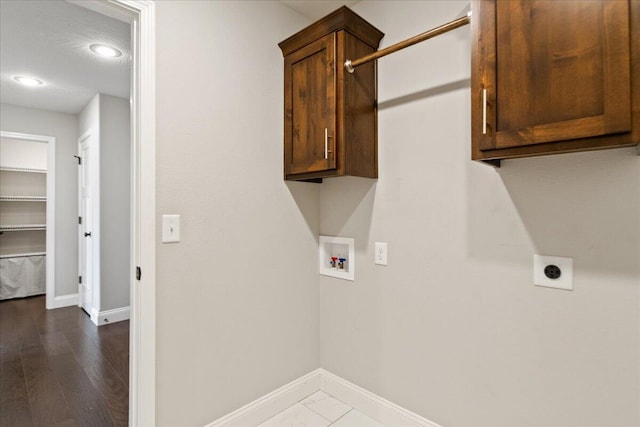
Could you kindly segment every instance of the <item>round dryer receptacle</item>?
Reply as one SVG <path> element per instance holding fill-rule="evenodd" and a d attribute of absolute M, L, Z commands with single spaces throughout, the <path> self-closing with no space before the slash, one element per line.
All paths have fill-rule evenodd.
<path fill-rule="evenodd" d="M 547 265 L 544 270 L 544 272 L 545 276 L 551 279 L 558 279 L 561 275 L 561 270 L 558 266 L 554 265 Z"/>

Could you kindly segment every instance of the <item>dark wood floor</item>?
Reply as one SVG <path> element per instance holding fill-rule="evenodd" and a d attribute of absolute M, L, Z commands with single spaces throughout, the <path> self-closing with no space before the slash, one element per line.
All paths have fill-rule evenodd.
<path fill-rule="evenodd" d="M 46 310 L 44 296 L 0 301 L 0 427 L 54 426 L 61 427 L 79 426 L 126 426 L 128 422 L 129 321 L 125 321 L 98 327 L 93 324 L 86 313 L 77 307 Z"/>

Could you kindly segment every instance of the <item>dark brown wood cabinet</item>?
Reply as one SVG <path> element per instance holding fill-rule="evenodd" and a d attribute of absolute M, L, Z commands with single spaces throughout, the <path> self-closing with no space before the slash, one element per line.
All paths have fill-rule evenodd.
<path fill-rule="evenodd" d="M 618 147 L 638 144 L 640 140 L 640 0 L 548 1 L 522 1 L 472 0 L 472 159 L 498 164 L 500 159 Z"/>
<path fill-rule="evenodd" d="M 345 71 L 343 64 L 348 59 L 356 59 L 376 51 L 384 34 L 346 7 L 342 7 L 287 39 L 279 43 L 284 59 L 284 176 L 286 180 L 302 180 L 319 181 L 323 178 L 348 175 L 372 178 L 377 178 L 377 87 L 375 62 L 360 66 L 357 73 L 351 74 Z"/>

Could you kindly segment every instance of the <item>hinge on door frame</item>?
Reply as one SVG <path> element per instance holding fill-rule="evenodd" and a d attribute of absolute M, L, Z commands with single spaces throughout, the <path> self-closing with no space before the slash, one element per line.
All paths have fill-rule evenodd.
<path fill-rule="evenodd" d="M 82 284 L 82 276 L 79 276 L 79 284 Z"/>
<path fill-rule="evenodd" d="M 136 280 L 140 281 L 142 276 L 141 267 L 137 266 L 136 267 Z"/>
<path fill-rule="evenodd" d="M 78 219 L 79 222 L 77 223 L 81 225 L 82 223 L 82 218 L 80 215 L 78 218 Z"/>
<path fill-rule="evenodd" d="M 74 155 L 74 156 L 77 160 L 78 161 L 78 165 L 81 165 L 82 164 L 82 160 L 80 156 Z"/>

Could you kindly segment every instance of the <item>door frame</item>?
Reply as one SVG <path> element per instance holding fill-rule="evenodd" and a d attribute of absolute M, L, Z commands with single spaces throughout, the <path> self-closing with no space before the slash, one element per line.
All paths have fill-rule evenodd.
<path fill-rule="evenodd" d="M 131 114 L 132 183 L 131 210 L 131 250 L 132 258 L 130 275 L 131 291 L 130 342 L 129 426 L 155 426 L 156 312 L 155 253 L 156 249 L 155 222 L 156 209 L 155 204 L 155 2 L 150 0 L 66 0 L 73 3 L 130 24 L 132 35 Z M 135 277 L 137 267 L 141 268 L 142 274 L 139 280 Z"/>
<path fill-rule="evenodd" d="M 17 132 L 3 131 L 0 130 L 0 137 L 34 142 L 47 143 L 47 158 L 46 189 L 47 193 L 46 210 L 46 222 L 45 267 L 46 271 L 45 280 L 45 304 L 47 309 L 49 309 L 67 306 L 68 297 L 65 296 L 64 301 L 60 301 L 56 304 L 55 295 L 55 163 L 56 159 L 55 150 L 55 137 Z"/>

